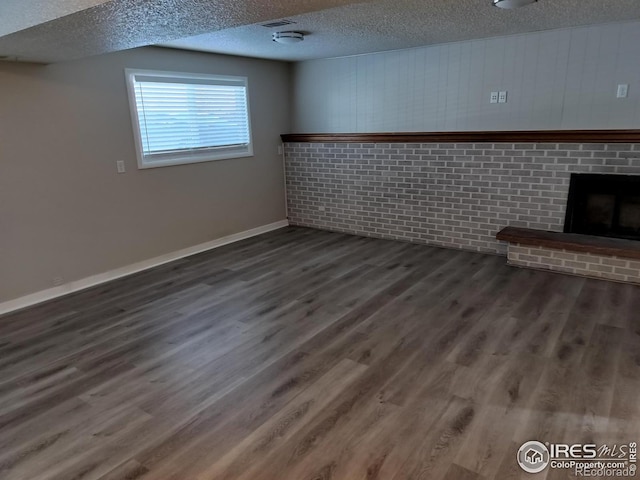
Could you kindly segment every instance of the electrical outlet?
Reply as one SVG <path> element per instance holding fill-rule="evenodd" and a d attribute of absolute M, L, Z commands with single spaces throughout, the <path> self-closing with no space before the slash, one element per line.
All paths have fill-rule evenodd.
<path fill-rule="evenodd" d="M 64 280 L 63 277 L 57 276 L 52 279 L 53 286 L 60 286 L 64 284 Z"/>
<path fill-rule="evenodd" d="M 278 145 L 278 155 L 282 155 L 283 153 L 283 147 L 280 143 L 280 145 Z"/>
<path fill-rule="evenodd" d="M 498 103 L 507 103 L 507 91 L 500 91 L 498 97 Z"/>
<path fill-rule="evenodd" d="M 116 162 L 117 170 L 118 173 L 120 174 L 125 173 L 125 165 L 124 161 L 121 160 Z"/>
<path fill-rule="evenodd" d="M 320 212 L 324 212 L 326 210 L 324 206 L 319 206 L 318 209 Z"/>
<path fill-rule="evenodd" d="M 490 97 L 490 103 L 493 104 L 499 103 L 498 102 L 498 92 L 491 92 Z"/>
<path fill-rule="evenodd" d="M 617 98 L 626 98 L 628 94 L 628 84 L 619 84 L 617 88 Z"/>

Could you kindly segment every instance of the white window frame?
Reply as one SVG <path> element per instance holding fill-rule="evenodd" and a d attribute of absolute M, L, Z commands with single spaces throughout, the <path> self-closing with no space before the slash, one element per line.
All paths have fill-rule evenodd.
<path fill-rule="evenodd" d="M 214 75 L 206 74 L 135 69 L 126 68 L 125 74 L 136 149 L 138 168 L 144 169 L 205 162 L 237 158 L 253 157 L 253 141 L 252 136 L 248 81 L 247 77 Z M 245 87 L 246 91 L 249 144 L 240 146 L 226 146 L 203 148 L 201 153 L 186 149 L 168 153 L 155 154 L 153 160 L 148 159 L 144 152 L 134 86 L 136 76 L 166 78 L 173 81 L 181 79 L 206 81 L 212 84 L 233 82 Z"/>

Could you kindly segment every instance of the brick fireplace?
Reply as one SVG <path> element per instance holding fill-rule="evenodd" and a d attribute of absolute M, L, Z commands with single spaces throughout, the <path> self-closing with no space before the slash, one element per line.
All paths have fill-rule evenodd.
<path fill-rule="evenodd" d="M 573 233 L 640 240 L 640 175 L 622 175 L 578 174 L 573 173 L 571 179 L 564 232 Z"/>
<path fill-rule="evenodd" d="M 291 224 L 368 236 L 422 243 L 430 245 L 506 255 L 510 244 L 496 239 L 496 233 L 508 226 L 563 233 L 572 174 L 640 175 L 640 143 L 600 142 L 596 143 L 534 142 L 351 142 L 289 141 L 285 138 L 285 162 L 289 220 Z M 521 256 L 528 258 L 521 266 L 541 268 L 533 257 L 551 259 L 544 268 L 552 269 L 560 261 L 560 271 L 585 275 L 594 261 L 587 257 L 559 259 L 553 251 L 549 255 L 520 249 L 511 253 L 512 264 Z M 617 265 L 604 265 L 597 260 L 598 268 L 611 276 L 615 268 L 637 270 L 636 262 L 627 266 L 626 260 L 611 259 Z M 615 278 L 626 282 L 633 275 L 617 272 Z"/>

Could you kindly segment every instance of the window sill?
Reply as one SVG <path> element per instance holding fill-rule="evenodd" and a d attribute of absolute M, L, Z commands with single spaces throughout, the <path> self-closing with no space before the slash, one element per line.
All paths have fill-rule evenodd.
<path fill-rule="evenodd" d="M 246 151 L 234 153 L 229 152 L 217 155 L 209 153 L 205 155 L 181 156 L 169 157 L 152 161 L 139 160 L 138 165 L 138 169 L 150 169 L 154 168 L 174 166 L 201 163 L 232 159 L 254 157 L 253 151 Z"/>

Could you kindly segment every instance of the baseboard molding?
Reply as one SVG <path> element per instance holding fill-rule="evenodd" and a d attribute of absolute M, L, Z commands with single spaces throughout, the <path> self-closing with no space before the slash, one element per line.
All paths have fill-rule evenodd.
<path fill-rule="evenodd" d="M 0 303 L 0 315 L 15 311 L 66 295 L 155 267 L 186 257 L 268 232 L 288 226 L 288 219 L 265 225 L 190 247 L 99 274 L 31 294 L 12 300 Z"/>

